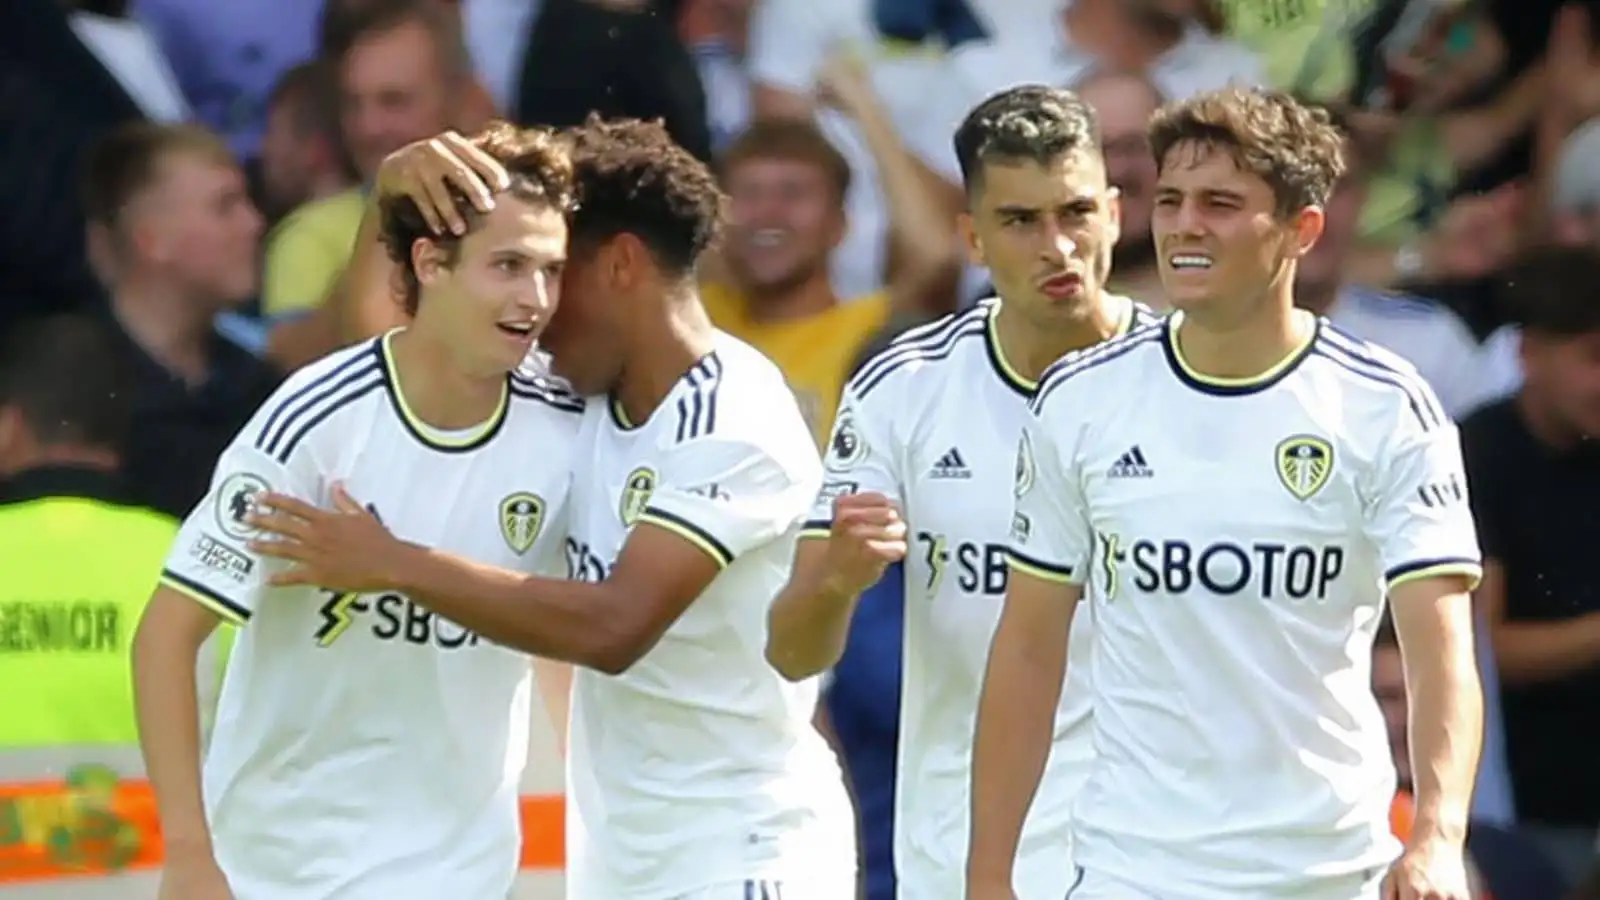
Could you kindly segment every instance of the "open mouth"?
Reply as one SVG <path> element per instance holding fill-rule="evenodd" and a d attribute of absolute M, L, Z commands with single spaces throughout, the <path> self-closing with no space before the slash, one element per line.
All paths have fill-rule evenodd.
<path fill-rule="evenodd" d="M 1062 273 L 1040 283 L 1040 290 L 1048 296 L 1053 297 L 1061 297 L 1070 295 L 1078 291 L 1082 283 L 1081 276 L 1069 273 Z"/>
<path fill-rule="evenodd" d="M 1171 255 L 1168 259 L 1168 264 L 1173 270 L 1182 272 L 1191 271 L 1202 271 L 1209 270 L 1212 266 L 1214 261 L 1211 257 L 1203 254 L 1181 253 Z"/>
<path fill-rule="evenodd" d="M 529 339 L 536 333 L 536 324 L 530 321 L 522 322 L 505 322 L 497 323 L 497 327 L 503 334 L 521 339 Z"/>

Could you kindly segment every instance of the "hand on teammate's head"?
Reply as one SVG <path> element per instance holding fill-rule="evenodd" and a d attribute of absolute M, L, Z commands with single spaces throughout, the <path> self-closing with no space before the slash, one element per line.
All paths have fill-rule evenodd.
<path fill-rule="evenodd" d="M 428 223 L 438 233 L 465 234 L 467 229 L 465 210 L 459 209 L 454 194 L 463 197 L 480 212 L 487 212 L 494 208 L 493 194 L 510 186 L 510 176 L 504 166 L 492 156 L 458 133 L 450 131 L 429 139 L 412 143 L 387 156 L 378 169 L 374 187 L 380 197 L 406 197 L 412 200 Z"/>

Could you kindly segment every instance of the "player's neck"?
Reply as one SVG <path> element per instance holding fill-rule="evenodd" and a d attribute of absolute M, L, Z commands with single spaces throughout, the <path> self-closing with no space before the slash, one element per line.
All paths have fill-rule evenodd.
<path fill-rule="evenodd" d="M 1295 305 L 1318 316 L 1325 316 L 1338 298 L 1339 286 L 1337 282 L 1326 284 L 1297 286 L 1295 293 Z"/>
<path fill-rule="evenodd" d="M 1094 300 L 1088 302 L 1082 314 L 1062 324 L 1044 327 L 1023 317 L 1017 309 L 1002 302 L 995 320 L 995 331 L 1001 353 L 1009 366 L 1021 377 L 1036 382 L 1048 366 L 1066 354 L 1098 344 L 1118 334 L 1125 325 L 1130 312 L 1124 299 L 1102 291 Z"/>
<path fill-rule="evenodd" d="M 824 312 L 838 304 L 839 300 L 825 268 L 801 281 L 789 284 L 762 289 L 742 288 L 746 314 L 752 322 L 771 323 L 798 320 Z"/>
<path fill-rule="evenodd" d="M 1174 337 L 1178 351 L 1187 367 L 1200 375 L 1221 379 L 1250 379 L 1270 371 L 1304 345 L 1315 328 L 1315 317 L 1307 311 L 1296 309 L 1286 301 L 1236 317 L 1231 317 L 1211 311 L 1185 312 L 1179 320 Z"/>
<path fill-rule="evenodd" d="M 203 304 L 179 291 L 168 288 L 156 282 L 129 279 L 117 286 L 110 296 L 110 305 L 114 316 L 128 337 L 154 360 L 191 383 L 202 383 L 209 370 L 213 318 Z"/>
<path fill-rule="evenodd" d="M 627 354 L 628 362 L 613 393 L 629 423 L 644 423 L 695 363 L 714 349 L 716 333 L 692 285 L 680 289 L 678 294 L 661 305 L 663 314 L 659 322 L 646 323 L 635 333 L 641 337 Z"/>
<path fill-rule="evenodd" d="M 482 424 L 495 416 L 504 400 L 506 378 L 503 373 L 493 376 L 467 371 L 446 347 L 413 327 L 397 332 L 388 338 L 388 352 L 394 371 L 395 389 L 402 399 L 404 408 L 428 426 L 445 431 L 467 429 Z"/>

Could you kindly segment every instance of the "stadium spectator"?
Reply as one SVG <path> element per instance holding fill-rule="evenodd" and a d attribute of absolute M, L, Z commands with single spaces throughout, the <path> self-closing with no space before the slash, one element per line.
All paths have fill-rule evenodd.
<path fill-rule="evenodd" d="M 489 109 L 472 98 L 482 92 L 475 79 L 455 11 L 432 0 L 367 0 L 346 10 L 330 5 L 330 10 L 347 17 L 326 29 L 336 43 L 323 48 L 323 53 L 339 70 L 343 135 L 355 169 L 362 179 L 369 179 L 385 156 L 408 143 L 450 129 L 474 132 Z M 274 232 L 266 248 L 262 308 L 269 317 L 323 308 L 353 249 L 367 200 L 364 190 L 350 189 L 296 209 Z M 318 356 L 338 345 L 339 308 L 336 302 L 317 319 L 322 331 L 280 357 L 291 363 Z M 381 253 L 375 243 L 368 251 Z"/>
<path fill-rule="evenodd" d="M 896 313 L 910 316 L 939 311 L 930 299 L 956 270 L 955 243 L 938 204 L 900 142 L 861 65 L 841 58 L 831 61 L 822 75 L 829 99 L 858 123 L 873 152 L 888 202 L 891 230 L 885 239 L 896 248 L 900 263 L 890 284 L 865 297 L 842 300 L 829 278 L 829 260 L 848 229 L 844 204 L 853 177 L 847 161 L 815 126 L 801 120 L 779 119 L 755 123 L 728 148 L 721 160 L 722 180 L 730 198 L 733 223 L 723 251 L 727 282 L 703 285 L 702 296 L 713 322 L 772 356 L 789 380 L 820 446 L 825 439 L 848 371 L 867 340 Z"/>
<path fill-rule="evenodd" d="M 270 219 L 277 220 L 295 208 L 330 197 L 352 186 L 342 142 L 337 77 L 329 64 L 316 60 L 302 63 L 284 73 L 275 86 L 269 102 L 266 127 L 260 147 L 263 204 Z"/>
<path fill-rule="evenodd" d="M 1152 81 L 1141 73 L 1095 68 L 1077 83 L 1073 90 L 1094 109 L 1099 119 L 1108 179 L 1119 191 L 1121 233 L 1113 250 L 1112 273 L 1109 288 L 1158 309 L 1165 307 L 1150 227 L 1157 173 L 1146 136 L 1145 125 L 1164 99 Z"/>
<path fill-rule="evenodd" d="M 203 495 L 218 453 L 279 380 L 277 373 L 216 330 L 218 315 L 247 300 L 257 288 L 257 246 L 263 222 L 246 194 L 244 174 L 223 141 L 200 126 L 135 124 L 116 131 L 94 148 L 85 166 L 83 194 L 97 259 L 110 292 L 109 314 L 133 367 L 130 388 L 135 399 L 134 429 L 126 460 L 130 482 L 139 500 L 174 516 L 182 516 Z"/>
<path fill-rule="evenodd" d="M 1600 584 L 1588 559 L 1600 539 L 1600 450 L 1600 344 L 1600 257 L 1590 248 L 1559 248 L 1544 251 L 1511 274 L 1521 331 L 1520 350 L 1525 380 L 1516 396 L 1484 408 L 1464 423 L 1463 442 L 1474 509 L 1486 563 L 1477 598 L 1495 648 L 1503 690 L 1505 729 L 1517 809 L 1524 827 L 1573 881 L 1595 864 L 1597 827 L 1600 823 L 1600 774 L 1592 742 L 1573 731 L 1580 723 L 1593 722 L 1600 713 Z"/>

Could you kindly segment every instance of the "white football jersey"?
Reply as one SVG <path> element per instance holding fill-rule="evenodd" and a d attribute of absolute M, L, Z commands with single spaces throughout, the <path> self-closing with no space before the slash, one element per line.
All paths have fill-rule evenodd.
<path fill-rule="evenodd" d="M 331 485 L 340 481 L 397 536 L 503 567 L 559 577 L 564 571 L 561 541 L 583 402 L 546 381 L 509 374 L 501 407 L 484 426 L 441 433 L 409 413 L 384 337 L 333 354 L 295 373 L 252 418 L 220 457 L 210 493 L 184 521 L 162 581 L 242 627 L 228 663 L 204 770 L 204 796 L 219 861 L 237 896 L 254 900 L 437 900 L 442 897 L 506 897 L 516 874 L 520 849 L 518 783 L 526 758 L 532 672 L 528 656 L 495 645 L 392 592 L 372 595 L 264 586 L 279 564 L 247 551 L 254 531 L 242 521 L 256 492 L 274 490 L 327 506 Z"/>
<path fill-rule="evenodd" d="M 641 522 L 673 531 L 709 555 L 723 570 L 645 656 L 617 677 L 582 668 L 576 670 L 570 728 L 567 891 L 571 900 L 661 900 L 724 884 L 765 881 L 833 888 L 794 896 L 851 896 L 856 875 L 853 818 L 835 756 L 811 724 L 818 695 L 815 680 L 789 684 L 767 664 L 764 654 L 767 614 L 791 569 L 795 540 L 822 479 L 815 443 L 781 374 L 759 351 L 720 333 L 715 349 L 683 376 L 647 421 L 630 426 L 618 406 L 597 398 L 585 416 L 581 445 L 585 467 L 575 482 L 567 564 L 572 578 L 604 581 L 633 526 Z"/>
<path fill-rule="evenodd" d="M 827 537 L 836 496 L 859 492 L 882 492 L 902 510 L 911 534 L 906 570 L 901 714 L 897 766 L 895 857 L 900 896 L 917 900 L 962 899 L 968 834 L 971 747 L 988 652 L 1004 598 L 1007 572 L 1005 549 L 1012 516 L 1011 492 L 1017 444 L 1034 386 L 1005 362 L 993 326 L 1001 302 L 994 299 L 908 332 L 863 365 L 845 388 L 827 453 L 825 483 L 807 525 L 807 536 Z M 1070 878 L 1069 808 L 1086 770 L 1089 754 L 1087 689 L 1079 681 L 1061 699 L 1051 760 L 1022 837 L 1016 880 L 1020 900 L 1058 900 Z M 1147 310 L 1127 300 L 1123 330 L 1155 319 Z M 1079 645 L 1087 646 L 1089 627 L 1074 630 Z"/>
<path fill-rule="evenodd" d="M 1353 336 L 1392 351 L 1411 363 L 1438 396 L 1442 409 L 1454 419 L 1460 419 L 1479 406 L 1502 395 L 1484 362 L 1484 352 L 1464 322 L 1448 308 L 1421 298 L 1351 285 L 1341 290 L 1334 304 L 1324 314 L 1334 325 Z"/>
<path fill-rule="evenodd" d="M 1304 347 L 1259 379 L 1222 381 L 1199 376 L 1186 367 L 1172 337 L 1183 315 L 1061 360 L 1041 380 L 1019 451 L 1011 565 L 1032 575 L 1083 584 L 1093 611 L 1094 764 L 1074 810 L 1075 861 L 1085 869 L 1136 885 L 1153 895 L 1191 900 L 1319 897 L 1342 885 L 1359 886 L 1398 851 L 1387 821 L 1396 782 L 1384 725 L 1371 689 L 1371 650 L 1388 588 L 1406 580 L 1447 572 L 1477 578 L 1480 568 L 1456 429 L 1416 371 L 1397 356 L 1344 334 L 1321 319 Z M 1068 664 L 1068 683 L 1084 668 L 1080 657 Z"/>

